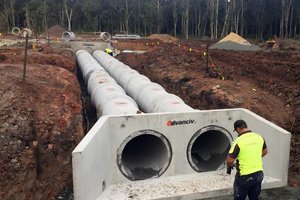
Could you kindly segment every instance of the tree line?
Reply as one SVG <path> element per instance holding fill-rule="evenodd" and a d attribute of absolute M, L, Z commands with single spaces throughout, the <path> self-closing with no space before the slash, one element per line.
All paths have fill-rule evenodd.
<path fill-rule="evenodd" d="M 232 31 L 245 37 L 249 37 L 259 39 L 265 39 L 274 35 L 284 38 L 299 38 L 300 30 L 300 0 L 0 0 L 0 30 L 10 32 L 13 27 L 27 27 L 38 33 L 44 32 L 51 26 L 58 24 L 74 32 L 109 32 L 112 34 L 120 33 L 129 34 L 139 34 L 143 36 L 149 35 L 155 33 L 167 33 L 176 37 L 189 38 L 201 38 L 205 36 L 214 39 L 222 38 Z"/>

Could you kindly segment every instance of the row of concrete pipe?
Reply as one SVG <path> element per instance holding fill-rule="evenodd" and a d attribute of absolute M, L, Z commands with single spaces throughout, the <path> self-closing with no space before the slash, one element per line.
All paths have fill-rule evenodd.
<path fill-rule="evenodd" d="M 171 112 L 183 112 L 195 110 L 183 102 L 184 101 L 176 95 L 168 93 L 162 86 L 156 83 L 150 81 L 149 78 L 143 75 L 111 56 L 104 52 L 100 50 L 95 50 L 92 54 L 94 58 L 98 61 L 103 68 L 107 70 L 110 75 L 123 87 L 127 94 L 135 100 L 142 111 L 146 113 Z"/>
<path fill-rule="evenodd" d="M 104 115 L 132 114 L 135 114 L 139 112 L 139 108 L 134 100 L 126 94 L 122 87 L 119 86 L 116 82 L 106 71 L 91 55 L 88 51 L 84 50 L 78 50 L 76 53 L 77 62 L 81 70 L 83 78 L 87 87 L 89 93 L 91 97 L 91 103 L 95 106 L 97 113 L 97 117 L 99 118 Z"/>
<path fill-rule="evenodd" d="M 139 113 L 139 108 L 146 113 L 169 112 L 184 112 L 194 110 L 190 106 L 186 105 L 182 99 L 175 95 L 167 92 L 165 90 L 161 85 L 151 82 L 149 78 L 132 69 L 128 66 L 102 51 L 98 50 L 94 51 L 91 55 L 87 50 L 77 50 L 76 55 L 77 61 L 80 68 L 92 102 L 96 109 L 98 118 L 104 115 L 129 114 L 134 114 Z"/>

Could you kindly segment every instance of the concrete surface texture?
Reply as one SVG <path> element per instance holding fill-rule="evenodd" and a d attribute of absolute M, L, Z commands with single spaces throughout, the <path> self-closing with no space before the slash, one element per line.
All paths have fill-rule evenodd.
<path fill-rule="evenodd" d="M 285 186 L 287 187 L 283 187 L 274 189 L 270 189 L 264 190 L 262 191 L 259 199 L 262 200 L 300 200 L 300 189 L 299 187 L 295 187 Z M 234 196 L 230 195 L 226 195 L 226 196 L 215 197 L 211 198 L 207 198 L 204 200 L 232 200 Z"/>

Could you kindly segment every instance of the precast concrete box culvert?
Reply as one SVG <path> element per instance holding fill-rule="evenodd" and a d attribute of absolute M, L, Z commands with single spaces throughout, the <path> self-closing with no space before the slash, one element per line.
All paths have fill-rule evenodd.
<path fill-rule="evenodd" d="M 232 141 L 238 136 L 236 132 L 232 132 L 234 120 L 244 119 L 251 130 L 262 135 L 266 141 L 269 152 L 267 156 L 263 157 L 264 177 L 262 184 L 262 189 L 281 187 L 287 185 L 290 144 L 291 134 L 285 130 L 246 109 L 225 109 L 221 110 L 195 111 L 172 113 L 134 114 L 128 115 L 102 116 L 74 150 L 72 156 L 74 195 L 75 200 L 89 200 L 156 199 L 201 199 L 232 194 L 235 172 L 227 176 L 225 165 L 227 155 Z"/>

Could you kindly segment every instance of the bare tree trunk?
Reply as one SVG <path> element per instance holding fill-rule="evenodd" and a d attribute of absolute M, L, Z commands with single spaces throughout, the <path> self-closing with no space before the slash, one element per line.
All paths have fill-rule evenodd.
<path fill-rule="evenodd" d="M 142 10 L 141 12 L 142 8 L 141 0 L 138 0 L 138 12 L 137 21 L 138 19 L 137 24 L 137 33 L 141 34 L 140 33 L 142 32 L 141 25 L 141 20 Z"/>
<path fill-rule="evenodd" d="M 125 4 L 124 19 L 124 26 L 126 34 L 129 34 L 129 19 L 132 13 L 132 11 L 129 11 L 128 0 L 125 0 Z"/>
<path fill-rule="evenodd" d="M 294 13 L 294 9 L 292 6 L 291 10 L 291 14 L 289 28 L 289 34 L 288 38 L 291 38 L 292 36 L 292 29 L 293 17 Z"/>
<path fill-rule="evenodd" d="M 12 27 L 15 27 L 15 9 L 14 8 L 15 4 L 15 0 L 10 0 L 10 4 L 11 16 L 12 18 L 11 19 Z"/>
<path fill-rule="evenodd" d="M 59 11 L 59 15 L 60 25 L 63 26 L 64 25 L 64 21 L 65 17 L 64 9 L 63 7 L 61 11 Z"/>
<path fill-rule="evenodd" d="M 243 37 L 244 33 L 244 0 L 241 0 L 241 24 L 240 28 L 241 26 L 240 31 L 240 35 L 242 35 Z"/>
<path fill-rule="evenodd" d="M 196 31 L 197 29 L 196 33 L 196 37 L 200 37 L 201 35 L 201 22 L 202 18 L 201 17 L 201 13 L 199 13 L 198 16 L 196 27 Z M 201 12 L 200 9 L 199 12 Z"/>
<path fill-rule="evenodd" d="M 217 0 L 216 5 L 216 9 L 214 10 L 216 10 L 215 25 L 215 37 L 217 40 L 218 36 L 218 17 L 219 11 L 218 13 L 219 7 L 219 0 Z"/>
<path fill-rule="evenodd" d="M 67 1 L 69 0 L 64 0 L 64 5 L 65 13 L 67 17 L 68 23 L 68 31 L 71 31 L 71 24 L 73 9 L 72 8 L 68 8 Z"/>
<path fill-rule="evenodd" d="M 283 28 L 284 26 L 284 12 L 285 8 L 284 10 L 285 2 L 285 0 L 282 0 L 281 7 L 282 10 L 281 15 L 280 26 L 280 30 L 279 37 L 282 38 L 283 38 L 284 34 Z"/>
<path fill-rule="evenodd" d="M 160 23 L 161 19 L 160 21 L 161 16 L 160 18 L 160 12 L 161 0 L 154 0 L 154 4 L 157 10 L 157 33 L 160 33 L 161 26 L 160 28 L 161 25 L 161 21 Z"/>
<path fill-rule="evenodd" d="M 209 0 L 208 3 L 209 16 L 210 26 L 210 35 L 211 39 L 216 39 L 216 31 L 217 33 L 216 28 L 218 19 L 217 19 L 216 15 L 217 11 L 215 10 L 218 10 L 218 4 L 217 0 Z"/>
<path fill-rule="evenodd" d="M 289 36 L 289 22 L 290 18 L 291 14 L 290 16 L 291 11 L 291 7 L 293 0 L 285 0 L 287 1 L 286 4 L 287 4 L 285 14 L 285 38 L 287 39 Z"/>
<path fill-rule="evenodd" d="M 287 39 L 289 36 L 289 23 L 291 23 L 291 20 L 290 20 L 292 17 L 291 12 L 293 0 L 282 0 L 281 5 L 281 14 L 280 31 L 280 37 L 285 37 Z"/>
<path fill-rule="evenodd" d="M 25 17 L 26 27 L 30 28 L 31 27 L 30 20 L 30 15 L 28 7 L 26 5 L 25 10 Z"/>
<path fill-rule="evenodd" d="M 194 31 L 195 37 L 200 37 L 201 33 L 202 17 L 201 5 L 201 1 L 197 0 L 195 0 L 194 3 L 193 8 L 194 6 L 195 20 L 195 29 Z"/>
<path fill-rule="evenodd" d="M 189 0 L 184 0 L 184 12 L 183 19 L 184 31 L 184 35 L 185 39 L 188 39 L 189 35 Z"/>
<path fill-rule="evenodd" d="M 178 15 L 177 11 L 178 9 L 178 4 L 177 0 L 173 0 L 172 2 L 173 10 L 172 8 L 173 23 L 174 32 L 174 36 L 177 37 L 177 31 Z"/>
<path fill-rule="evenodd" d="M 48 28 L 48 23 L 47 8 L 47 0 L 44 0 L 43 5 L 43 27 L 46 31 Z"/>
<path fill-rule="evenodd" d="M 230 12 L 230 6 L 231 8 L 230 1 L 226 3 L 226 10 L 224 22 L 221 34 L 221 38 L 223 38 L 227 32 L 228 28 L 228 20 Z"/>
<path fill-rule="evenodd" d="M 264 23 L 263 14 L 265 11 L 265 5 L 266 7 L 264 0 L 259 0 L 259 5 L 257 5 L 258 9 L 257 7 L 257 12 L 255 13 L 256 25 L 256 38 L 262 38 L 263 32 L 264 31 L 263 26 Z"/>

